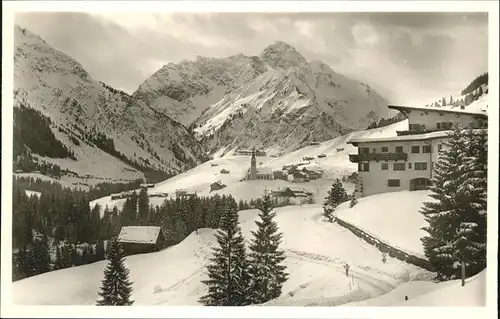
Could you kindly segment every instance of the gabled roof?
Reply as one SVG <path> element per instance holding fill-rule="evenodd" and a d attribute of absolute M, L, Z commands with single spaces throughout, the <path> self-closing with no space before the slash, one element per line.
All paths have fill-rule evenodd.
<path fill-rule="evenodd" d="M 218 186 L 223 187 L 227 186 L 220 181 L 217 181 L 211 184 L 212 185 L 220 185 Z"/>
<path fill-rule="evenodd" d="M 285 190 L 287 189 L 294 193 L 305 193 L 305 190 L 303 189 L 294 188 L 290 187 L 287 187 Z"/>
<path fill-rule="evenodd" d="M 123 226 L 118 237 L 118 241 L 122 243 L 131 243 L 152 244 L 156 244 L 158 237 L 160 233 L 161 229 L 160 227 L 152 226 Z"/>
<path fill-rule="evenodd" d="M 488 118 L 488 114 L 486 112 L 478 111 L 472 111 L 464 109 L 464 110 L 457 108 L 452 109 L 445 107 L 422 107 L 406 106 L 392 105 L 388 105 L 389 110 L 390 109 L 394 109 L 400 111 L 408 111 L 415 110 L 424 111 L 439 112 L 459 114 L 466 114 Z"/>

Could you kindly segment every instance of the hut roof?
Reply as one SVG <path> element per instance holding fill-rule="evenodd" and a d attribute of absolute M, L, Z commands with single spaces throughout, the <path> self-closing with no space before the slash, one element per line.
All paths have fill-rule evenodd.
<path fill-rule="evenodd" d="M 160 233 L 161 229 L 160 227 L 152 226 L 123 226 L 117 240 L 122 243 L 131 243 L 152 244 L 156 244 L 158 237 Z"/>

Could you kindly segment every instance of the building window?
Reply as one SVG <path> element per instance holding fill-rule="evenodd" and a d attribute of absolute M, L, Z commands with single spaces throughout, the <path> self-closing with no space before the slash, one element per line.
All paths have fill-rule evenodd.
<path fill-rule="evenodd" d="M 394 163 L 393 166 L 393 170 L 396 171 L 404 171 L 405 169 L 406 163 Z"/>
<path fill-rule="evenodd" d="M 408 169 L 412 169 L 412 163 L 408 163 Z"/>
<path fill-rule="evenodd" d="M 381 150 L 382 153 L 387 153 L 388 151 L 388 147 L 382 147 Z"/>
<path fill-rule="evenodd" d="M 421 125 L 419 124 L 409 124 L 409 130 L 412 131 L 417 131 L 421 129 Z"/>
<path fill-rule="evenodd" d="M 451 128 L 453 124 L 454 123 L 448 122 L 438 122 L 437 125 L 437 129 L 440 130 L 447 130 L 451 129 Z"/>
<path fill-rule="evenodd" d="M 397 154 L 398 153 L 403 153 L 403 146 L 396 146 L 395 150 Z"/>
<path fill-rule="evenodd" d="M 429 145 L 424 145 L 422 148 L 422 152 L 425 153 L 431 153 L 431 146 Z"/>
<path fill-rule="evenodd" d="M 381 165 L 381 169 L 384 170 L 388 170 L 388 163 L 382 163 Z"/>
<path fill-rule="evenodd" d="M 359 148 L 359 155 L 365 155 L 369 154 L 369 148 L 365 147 L 361 147 L 363 148 Z"/>
<path fill-rule="evenodd" d="M 369 163 L 359 163 L 358 168 L 358 169 L 361 173 L 362 171 L 364 172 L 368 172 L 369 170 Z"/>
<path fill-rule="evenodd" d="M 421 162 L 419 163 L 415 163 L 415 170 L 427 170 L 427 162 Z"/>
<path fill-rule="evenodd" d="M 376 153 L 376 148 L 374 148 L 372 149 L 374 154 Z"/>
<path fill-rule="evenodd" d="M 441 151 L 442 149 L 442 144 L 438 144 L 437 147 L 438 151 Z"/>
<path fill-rule="evenodd" d="M 411 153 L 419 153 L 420 151 L 420 146 L 412 146 L 411 149 Z"/>
<path fill-rule="evenodd" d="M 389 188 L 390 187 L 400 187 L 400 180 L 398 179 L 389 179 L 387 184 Z"/>

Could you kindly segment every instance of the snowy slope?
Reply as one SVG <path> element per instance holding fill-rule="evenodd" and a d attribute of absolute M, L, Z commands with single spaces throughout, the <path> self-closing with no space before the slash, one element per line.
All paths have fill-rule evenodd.
<path fill-rule="evenodd" d="M 177 64 L 173 63 L 164 66 L 140 85 L 133 95 L 151 105 L 151 106 L 187 126 L 194 122 L 208 106 L 218 102 L 230 90 L 252 79 L 265 70 L 265 66 L 253 57 L 248 57 L 241 54 L 221 59 L 217 58 L 197 57 L 195 61 L 183 61 Z"/>
<path fill-rule="evenodd" d="M 340 226 L 322 221 L 320 205 L 307 205 L 303 206 L 277 208 L 277 221 L 280 229 L 284 234 L 282 247 L 285 249 L 287 257 L 286 264 L 291 278 L 284 284 L 282 297 L 275 302 L 296 305 L 304 303 L 304 299 L 336 298 L 340 300 L 355 289 L 362 292 L 359 298 L 368 298 L 381 295 L 410 280 L 423 280 L 431 278 L 432 274 L 415 266 L 390 258 L 384 265 L 379 251 Z M 193 233 L 181 243 L 160 252 L 127 257 L 126 261 L 134 286 L 133 298 L 136 302 L 133 306 L 148 305 L 197 305 L 198 298 L 205 293 L 205 286 L 200 282 L 206 278 L 205 266 L 215 243 L 214 230 L 203 229 L 197 234 Z M 13 299 L 16 304 L 71 305 L 92 305 L 98 297 L 97 294 L 105 265 L 105 261 L 48 273 L 18 281 L 13 283 Z M 244 235 L 249 238 L 251 230 L 255 229 L 256 210 L 240 211 L 240 219 Z M 343 266 L 347 262 L 351 268 L 351 275 L 346 278 Z M 50 290 L 52 294 L 47 294 L 45 290 Z M 160 292 L 154 293 L 159 288 Z"/>
<path fill-rule="evenodd" d="M 464 105 L 464 111 L 469 112 L 473 112 L 486 113 L 487 115 L 488 109 L 488 84 L 482 84 L 481 87 L 483 94 L 476 100 L 465 106 L 465 103 L 467 95 L 452 96 L 453 101 L 455 105 L 449 103 L 450 99 L 446 96 L 446 101 L 447 105 L 442 106 L 442 97 L 439 97 L 433 100 L 419 101 L 412 104 L 413 106 L 420 107 L 427 107 L 436 108 L 435 102 L 439 102 L 437 107 L 441 109 L 447 109 L 456 111 L 460 111 L 459 105 Z M 470 93 L 476 94 L 480 94 L 479 88 Z"/>
<path fill-rule="evenodd" d="M 51 128 L 56 138 L 74 152 L 77 160 L 42 158 L 44 161 L 57 164 L 63 169 L 67 169 L 81 176 L 91 175 L 116 179 L 122 178 L 130 180 L 143 176 L 137 169 L 99 148 L 89 136 L 96 137 L 96 133 L 100 132 L 113 141 L 114 148 L 128 159 L 147 167 L 176 172 L 197 165 L 204 156 L 204 149 L 182 125 L 159 113 L 142 102 L 128 95 L 92 78 L 79 63 L 67 55 L 53 48 L 38 36 L 25 29 L 15 27 L 14 107 L 21 103 L 40 111 L 52 120 Z M 76 139 L 80 145 L 73 143 L 70 138 Z"/>
<path fill-rule="evenodd" d="M 378 194 L 358 199 L 358 203 L 353 207 L 349 209 L 349 203 L 344 203 L 340 205 L 335 212 L 336 216 L 382 241 L 387 243 L 394 247 L 421 258 L 426 258 L 420 238 L 428 234 L 420 228 L 428 225 L 420 211 L 424 202 L 435 200 L 429 197 L 430 191 L 424 190 L 422 191 L 404 191 Z"/>
<path fill-rule="evenodd" d="M 262 196 L 265 189 L 274 190 L 287 187 L 302 188 L 313 193 L 317 203 L 322 202 L 334 179 L 349 175 L 357 170 L 357 165 L 349 161 L 348 154 L 356 151 L 355 147 L 345 142 L 352 137 L 381 137 L 396 136 L 396 131 L 408 129 L 408 121 L 405 120 L 388 126 L 364 131 L 355 132 L 312 146 L 308 146 L 280 157 L 257 157 L 257 165 L 270 168 L 274 170 L 281 170 L 284 165 L 304 163 L 303 157 L 312 157 L 316 158 L 304 166 L 319 168 L 324 172 L 323 179 L 298 184 L 280 180 L 264 181 L 240 181 L 245 175 L 250 166 L 250 156 L 233 156 L 231 150 L 227 155 L 202 164 L 190 170 L 157 184 L 153 188 L 147 190 L 151 193 L 168 193 L 172 196 L 177 189 L 185 189 L 196 192 L 202 196 L 217 194 L 230 194 L 237 199 L 248 200 Z M 91 206 L 99 204 L 102 210 L 107 206 L 111 209 L 114 205 L 121 208 L 125 199 L 111 200 L 111 195 L 91 202 Z M 210 193 L 210 184 L 219 180 L 225 184 L 226 188 Z M 152 205 L 159 205 L 163 202 L 164 198 L 151 198 Z M 353 191 L 354 185 L 348 183 L 344 185 L 349 193 Z M 230 170 L 230 174 L 219 174 L 222 169 Z M 317 158 L 321 154 L 325 154 L 327 157 Z"/>
<path fill-rule="evenodd" d="M 402 307 L 406 306 L 413 307 L 431 306 L 450 307 L 477 307 L 486 305 L 486 269 L 475 276 L 467 279 L 465 286 L 461 287 L 461 280 L 455 280 L 438 283 L 427 281 L 415 281 L 403 284 L 390 292 L 381 296 L 363 301 L 349 303 L 341 306 L 366 306 L 370 307 L 379 306 L 395 306 Z M 404 301 L 405 296 L 408 296 L 408 301 Z"/>
<path fill-rule="evenodd" d="M 312 140 L 323 141 L 339 136 L 343 133 L 368 127 L 369 122 L 388 116 L 387 101 L 367 85 L 347 78 L 335 72 L 327 65 L 319 61 L 307 62 L 303 56 L 288 44 L 278 41 L 264 49 L 260 56 L 247 57 L 241 54 L 221 59 L 199 57 L 194 61 L 185 61 L 178 64 L 168 64 L 162 68 L 140 86 L 134 95 L 158 109 L 187 125 L 191 125 L 203 143 L 205 143 L 213 154 L 227 147 L 248 146 L 256 144 L 276 153 L 286 152 L 302 147 Z"/>

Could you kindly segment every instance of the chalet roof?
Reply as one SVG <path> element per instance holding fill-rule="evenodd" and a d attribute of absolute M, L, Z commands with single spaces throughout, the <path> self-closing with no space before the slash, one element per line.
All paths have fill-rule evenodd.
<path fill-rule="evenodd" d="M 131 243 L 152 244 L 156 244 L 158 237 L 160 233 L 161 229 L 160 227 L 152 226 L 123 226 L 118 237 L 118 241 L 121 243 Z"/>
<path fill-rule="evenodd" d="M 400 111 L 404 111 L 419 110 L 423 111 L 442 112 L 458 114 L 465 114 L 474 115 L 486 118 L 488 117 L 487 113 L 483 111 L 473 111 L 464 109 L 464 110 L 457 108 L 453 108 L 453 109 L 445 107 L 422 107 L 408 106 L 388 105 L 388 108 L 393 109 Z"/>
<path fill-rule="evenodd" d="M 444 131 L 438 131 L 422 134 L 405 135 L 401 136 L 384 137 L 380 137 L 356 138 L 354 137 L 347 140 L 346 143 L 355 145 L 356 147 L 358 143 L 380 142 L 414 141 L 427 140 L 439 138 L 445 138 L 449 136 L 450 130 Z M 479 129 L 473 131 L 477 132 L 480 131 Z"/>
<path fill-rule="evenodd" d="M 219 185 L 221 187 L 227 186 L 220 181 L 217 181 L 211 184 L 212 185 Z"/>

